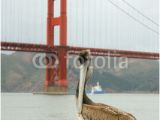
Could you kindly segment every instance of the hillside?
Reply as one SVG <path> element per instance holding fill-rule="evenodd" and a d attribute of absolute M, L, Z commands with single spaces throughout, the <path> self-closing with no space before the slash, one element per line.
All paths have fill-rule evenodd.
<path fill-rule="evenodd" d="M 97 81 L 99 81 L 105 91 L 110 92 L 134 92 L 157 93 L 159 88 L 159 80 L 158 73 L 159 75 L 158 61 L 151 60 L 129 59 L 128 68 L 126 69 L 121 69 L 117 68 L 115 69 L 112 64 L 110 68 L 98 69 L 94 69 L 92 80 L 88 81 L 87 88 L 89 88 L 94 85 L 95 85 Z M 42 91 L 43 89 L 43 84 L 45 77 L 45 69 L 38 69 L 34 67 L 32 63 L 32 59 L 35 53 L 34 54 L 28 53 L 17 52 L 10 55 L 1 54 L 2 64 L 1 74 L 2 76 L 2 92 L 27 92 Z M 70 91 L 71 92 L 75 91 L 76 86 L 79 74 L 79 70 L 74 68 L 73 65 L 73 59 L 70 59 L 70 61 L 68 67 L 69 92 Z"/>

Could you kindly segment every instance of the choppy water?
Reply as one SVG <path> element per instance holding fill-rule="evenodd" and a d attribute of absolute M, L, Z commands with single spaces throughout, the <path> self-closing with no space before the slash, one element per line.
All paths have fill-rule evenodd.
<path fill-rule="evenodd" d="M 71 95 L 63 96 L 36 95 L 24 93 L 23 94 L 17 93 L 4 93 L 6 94 L 2 94 L 2 120 L 78 120 L 76 116 L 75 97 Z M 158 94 L 104 94 L 100 95 L 94 95 L 90 96 L 94 101 L 108 104 L 113 105 L 122 109 L 126 111 L 130 112 L 136 116 L 137 120 L 158 120 L 158 112 L 159 114 L 158 107 L 159 103 L 158 102 Z"/>

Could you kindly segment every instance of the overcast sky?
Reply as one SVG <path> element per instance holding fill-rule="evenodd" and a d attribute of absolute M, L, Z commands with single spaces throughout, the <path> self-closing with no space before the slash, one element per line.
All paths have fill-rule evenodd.
<path fill-rule="evenodd" d="M 158 32 L 158 26 L 153 23 L 142 16 L 128 6 L 121 0 L 111 0 L 114 4 L 119 6 L 119 8 L 116 7 L 107 0 L 67 0 L 68 34 L 68 45 L 72 46 L 104 48 L 121 49 L 125 50 L 146 51 L 153 52 L 158 51 L 158 34 L 155 32 Z M 27 43 L 31 43 L 46 44 L 46 29 L 47 7 L 47 0 L 2 0 L 2 41 L 23 42 Z M 125 0 L 145 15 L 157 23 L 158 23 L 158 0 Z M 59 44 L 58 39 L 58 30 L 56 27 L 56 38 L 55 45 Z M 59 16 L 58 1 L 56 6 L 56 16 Z M 121 9 L 127 12 L 130 16 L 120 10 Z M 135 19 L 141 22 L 142 24 L 134 20 Z"/>

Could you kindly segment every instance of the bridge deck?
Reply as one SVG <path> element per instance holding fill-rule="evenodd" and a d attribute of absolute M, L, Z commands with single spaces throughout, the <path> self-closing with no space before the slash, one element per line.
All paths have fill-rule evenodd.
<path fill-rule="evenodd" d="M 86 49 L 90 49 L 92 54 L 92 55 L 99 56 L 107 56 L 124 57 L 133 58 L 150 59 L 159 59 L 159 53 L 146 52 L 132 51 L 121 50 L 107 49 L 90 48 L 86 48 L 78 47 L 67 46 L 68 53 L 71 54 L 77 54 L 82 50 Z M 14 51 L 19 51 L 30 52 L 34 52 L 51 53 L 56 53 L 57 49 L 63 46 L 51 46 L 36 44 L 20 43 L 3 42 L 1 42 L 1 50 Z"/>

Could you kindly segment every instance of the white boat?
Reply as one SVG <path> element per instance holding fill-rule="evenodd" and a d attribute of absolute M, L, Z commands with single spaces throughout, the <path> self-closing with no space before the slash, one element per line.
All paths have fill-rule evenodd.
<path fill-rule="evenodd" d="M 91 90 L 91 92 L 89 93 L 94 94 L 101 94 L 105 93 L 99 83 L 98 81 L 97 84 L 97 85 L 92 87 Z"/>

